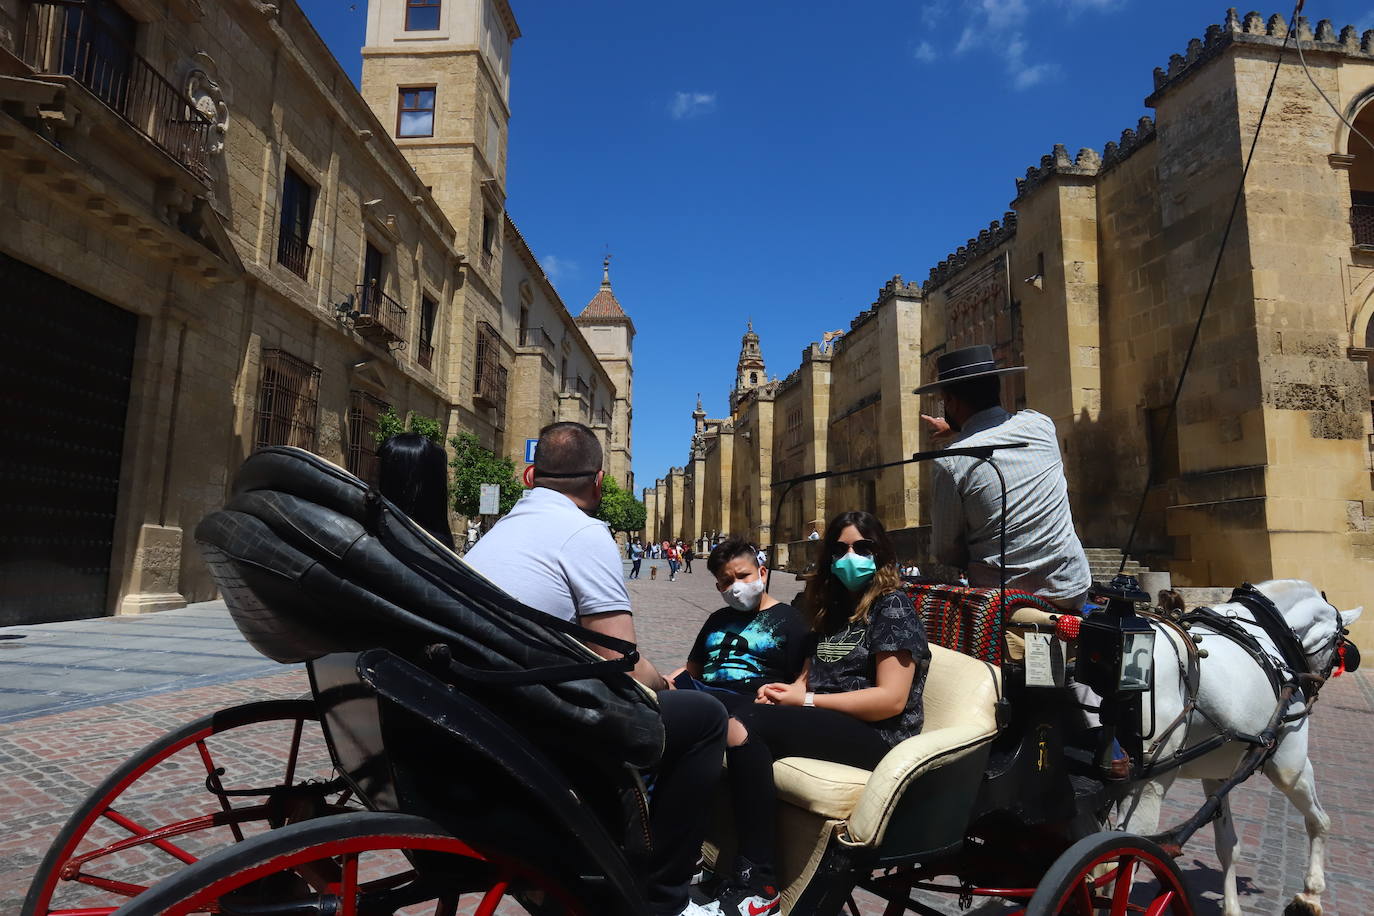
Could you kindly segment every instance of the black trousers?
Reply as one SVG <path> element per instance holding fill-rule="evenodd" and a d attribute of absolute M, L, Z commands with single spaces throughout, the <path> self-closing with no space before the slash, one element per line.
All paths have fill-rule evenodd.
<path fill-rule="evenodd" d="M 772 880 L 776 854 L 776 795 L 772 766 L 776 759 L 792 756 L 820 759 L 872 770 L 890 748 L 871 725 L 845 713 L 825 709 L 755 704 L 732 704 L 732 713 L 749 731 L 747 743 L 727 751 L 728 773 L 739 853 L 756 867 L 756 873 L 764 881 Z"/>
<path fill-rule="evenodd" d="M 725 746 L 728 717 L 723 706 L 711 696 L 698 691 L 670 690 L 657 694 L 665 731 L 665 745 L 661 763 L 655 772 L 650 817 L 654 846 L 646 892 L 653 916 L 677 916 L 687 906 L 689 882 L 695 870 L 706 831 L 711 804 L 707 803 L 718 784 Z"/>

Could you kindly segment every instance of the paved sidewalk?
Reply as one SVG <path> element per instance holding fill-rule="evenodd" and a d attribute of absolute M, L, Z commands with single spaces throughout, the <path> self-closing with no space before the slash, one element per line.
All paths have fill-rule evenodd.
<path fill-rule="evenodd" d="M 147 742 L 203 714 L 253 700 L 296 697 L 307 689 L 302 668 L 277 665 L 259 656 L 240 639 L 221 603 L 213 602 L 142 617 L 11 628 L 7 633 L 25 633 L 23 640 L 0 641 L 0 914 L 16 913 L 40 857 L 68 815 L 98 781 Z M 1374 813 L 1371 809 L 1367 745 L 1374 726 L 1374 678 L 1361 671 L 1333 682 L 1325 691 L 1314 722 L 1313 751 L 1323 805 L 1334 821 L 1327 862 L 1326 914 L 1354 916 L 1374 911 Z M 1246 914 L 1276 916 L 1300 886 L 1307 846 L 1301 822 L 1280 795 L 1259 777 L 1232 794 L 1243 843 L 1238 868 Z M 662 570 L 651 580 L 647 561 L 640 579 L 629 583 L 642 650 L 665 673 L 682 663 L 703 619 L 721 604 L 702 560 L 669 583 L 664 562 L 654 561 Z M 230 758 L 216 750 L 216 763 L 230 763 L 226 785 L 257 785 L 281 766 L 286 736 L 266 733 L 241 740 Z M 1181 862 L 1203 898 L 1202 914 L 1218 914 L 1219 875 L 1208 828 L 1190 843 Z M 199 761 L 191 760 L 181 772 L 183 787 L 156 790 L 145 800 L 162 818 L 175 809 L 167 799 L 205 798 Z M 1180 784 L 1168 800 L 1165 821 L 1179 822 L 1201 802 L 1197 786 Z M 788 575 L 778 574 L 774 592 L 789 599 L 798 588 Z M 935 898 L 938 909 L 959 913 L 955 899 Z M 319 746 L 306 773 L 323 773 Z M 969 912 L 1002 913 L 1006 908 L 990 903 Z M 871 899 L 861 899 L 866 916 L 881 911 Z"/>

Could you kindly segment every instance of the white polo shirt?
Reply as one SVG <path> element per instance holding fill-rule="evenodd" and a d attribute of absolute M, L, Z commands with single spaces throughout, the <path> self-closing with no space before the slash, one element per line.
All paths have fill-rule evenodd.
<path fill-rule="evenodd" d="M 518 600 L 533 608 L 573 622 L 580 616 L 630 610 L 630 602 L 624 582 L 622 559 L 607 524 L 586 514 L 565 495 L 549 488 L 537 487 L 526 492 L 510 512 L 493 526 L 464 557 L 465 561 Z"/>

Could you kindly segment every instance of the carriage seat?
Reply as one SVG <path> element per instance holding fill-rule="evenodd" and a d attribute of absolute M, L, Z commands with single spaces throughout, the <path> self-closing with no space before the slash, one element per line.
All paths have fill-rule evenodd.
<path fill-rule="evenodd" d="M 966 759 L 977 766 L 976 778 L 956 780 L 958 784 L 971 784 L 975 793 L 981 775 L 983 757 L 972 752 L 990 741 L 997 732 L 995 704 L 1000 692 L 999 671 L 995 666 L 934 644 L 924 695 L 925 721 L 923 732 L 896 745 L 872 771 L 816 759 L 789 757 L 775 761 L 774 774 L 779 797 L 788 804 L 828 819 L 846 820 L 849 841 L 861 845 L 878 845 L 901 797 L 926 775 L 941 769 L 960 766 Z M 971 794 L 966 800 L 964 811 L 973 803 Z"/>

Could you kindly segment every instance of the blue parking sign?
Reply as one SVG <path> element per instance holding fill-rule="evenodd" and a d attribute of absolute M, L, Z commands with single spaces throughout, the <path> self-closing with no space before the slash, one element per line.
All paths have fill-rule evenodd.
<path fill-rule="evenodd" d="M 538 439 L 535 438 L 531 439 L 526 439 L 525 448 L 525 463 L 534 464 L 536 450 Z"/>

